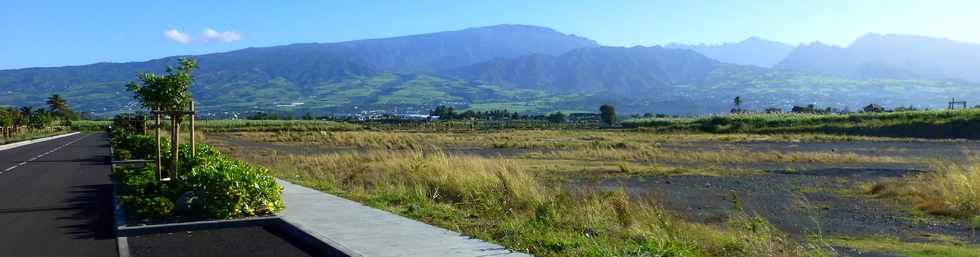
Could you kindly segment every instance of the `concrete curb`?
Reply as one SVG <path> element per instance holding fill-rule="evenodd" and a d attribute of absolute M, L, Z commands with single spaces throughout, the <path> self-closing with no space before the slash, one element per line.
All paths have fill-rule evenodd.
<path fill-rule="evenodd" d="M 53 136 L 43 138 L 28 140 L 18 142 L 2 145 L 0 145 L 0 151 L 5 150 L 11 149 L 22 146 L 37 143 L 56 139 L 74 135 L 81 133 L 79 132 L 72 132 L 70 133 Z"/>
<path fill-rule="evenodd" d="M 338 242 L 316 232 L 297 223 L 290 222 L 280 217 L 280 222 L 275 226 L 279 230 L 309 246 L 313 247 L 322 253 L 332 256 L 361 257 L 366 256 L 361 253 L 349 248 Z"/>
<path fill-rule="evenodd" d="M 305 228 L 303 226 L 289 222 L 279 217 L 278 221 L 272 227 L 287 235 L 292 239 L 298 240 L 298 243 L 311 247 L 320 253 L 326 256 L 364 257 L 364 255 L 345 246 L 337 242 L 315 232 Z"/>
<path fill-rule="evenodd" d="M 223 220 L 211 220 L 188 222 L 134 226 L 116 226 L 116 236 L 136 236 L 140 235 L 165 233 L 213 229 L 240 227 L 267 226 L 276 225 L 280 219 L 276 216 L 270 216 L 268 217 L 259 217 L 239 219 Z"/>

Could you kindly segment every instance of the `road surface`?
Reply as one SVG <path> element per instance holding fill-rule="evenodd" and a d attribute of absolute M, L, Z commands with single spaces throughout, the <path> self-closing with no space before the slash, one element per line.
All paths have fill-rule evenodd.
<path fill-rule="evenodd" d="M 110 167 L 107 163 L 109 152 L 105 135 L 101 133 L 83 133 L 75 135 L 0 151 L 0 256 L 117 256 L 115 237 L 112 232 L 111 183 L 109 177 Z"/>

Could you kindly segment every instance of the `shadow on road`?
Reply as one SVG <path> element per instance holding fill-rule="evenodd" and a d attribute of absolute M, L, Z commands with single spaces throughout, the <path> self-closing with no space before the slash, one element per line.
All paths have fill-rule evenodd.
<path fill-rule="evenodd" d="M 111 207 L 112 188 L 112 184 L 100 184 L 96 185 L 75 186 L 71 192 L 72 196 L 66 202 L 72 212 L 69 215 L 57 218 L 60 220 L 66 220 L 69 225 L 61 226 L 61 228 L 67 229 L 69 234 L 78 239 L 110 239 L 115 237 L 112 229 L 113 223 L 112 205 Z"/>

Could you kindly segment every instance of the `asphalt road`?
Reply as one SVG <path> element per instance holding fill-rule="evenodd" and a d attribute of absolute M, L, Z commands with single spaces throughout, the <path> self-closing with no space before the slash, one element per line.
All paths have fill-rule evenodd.
<path fill-rule="evenodd" d="M 109 177 L 110 167 L 107 163 L 109 152 L 104 134 L 83 133 L 71 136 L 0 151 L 0 222 L 0 256 L 117 256 L 115 238 L 112 232 L 111 183 Z"/>

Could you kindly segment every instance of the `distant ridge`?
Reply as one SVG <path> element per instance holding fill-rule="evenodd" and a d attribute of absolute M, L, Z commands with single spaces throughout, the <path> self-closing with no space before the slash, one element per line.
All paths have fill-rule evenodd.
<path fill-rule="evenodd" d="M 774 66 L 788 54 L 793 48 L 793 46 L 779 42 L 759 38 L 754 36 L 736 43 L 727 43 L 711 45 L 703 44 L 687 45 L 689 44 L 671 43 L 666 45 L 665 48 L 688 49 L 698 52 L 708 57 L 722 62 L 743 65 L 750 65 L 769 68 Z"/>
<path fill-rule="evenodd" d="M 606 90 L 623 93 L 636 92 L 644 92 L 670 85 L 695 83 L 702 80 L 721 63 L 690 50 L 655 47 L 598 47 L 573 50 L 558 56 L 542 55 L 532 55 L 509 59 L 499 59 L 458 69 L 451 73 L 465 79 L 525 88 L 567 91 L 587 91 Z"/>
<path fill-rule="evenodd" d="M 980 82 L 980 44 L 973 44 L 938 38 L 896 34 L 879 34 L 869 33 L 862 36 L 846 47 L 830 46 L 818 42 L 799 46 L 777 65 L 776 68 L 859 78 L 930 79 L 953 79 Z"/>

